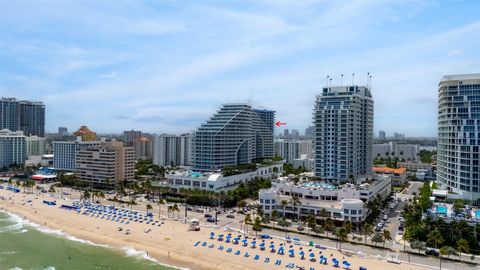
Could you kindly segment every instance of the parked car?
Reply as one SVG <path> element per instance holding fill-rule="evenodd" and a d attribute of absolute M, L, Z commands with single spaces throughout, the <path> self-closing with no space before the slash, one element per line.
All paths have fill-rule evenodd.
<path fill-rule="evenodd" d="M 235 218 L 235 216 L 236 215 L 230 214 L 225 217 L 229 218 Z"/>
<path fill-rule="evenodd" d="M 207 213 L 207 214 L 204 215 L 205 218 L 212 218 L 212 215 Z"/>
<path fill-rule="evenodd" d="M 216 221 L 220 221 L 219 220 L 214 218 L 215 217 L 211 217 L 207 219 L 207 222 L 212 222 L 212 223 Z"/>
<path fill-rule="evenodd" d="M 384 215 L 382 219 L 382 220 L 386 220 L 384 221 L 388 220 L 389 216 L 388 218 L 388 215 Z"/>
<path fill-rule="evenodd" d="M 427 249 L 425 252 L 426 256 L 427 255 L 438 257 L 439 256 L 439 252 L 437 250 L 433 249 Z"/>

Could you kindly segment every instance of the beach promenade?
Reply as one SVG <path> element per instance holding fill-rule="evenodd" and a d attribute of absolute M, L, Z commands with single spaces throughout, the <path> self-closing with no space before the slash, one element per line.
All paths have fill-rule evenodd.
<path fill-rule="evenodd" d="M 390 270 L 425 269 L 429 268 L 412 265 L 390 263 L 385 260 L 357 254 L 343 253 L 336 250 L 320 249 L 300 244 L 289 243 L 281 239 L 265 239 L 266 248 L 262 251 L 260 245 L 262 241 L 258 236 L 255 248 L 251 248 L 254 234 L 249 234 L 246 247 L 241 241 L 246 238 L 238 231 L 226 231 L 226 227 L 215 229 L 202 227 L 200 231 L 189 231 L 189 225 L 177 220 L 154 217 L 157 222 L 151 223 L 131 221 L 127 224 L 109 220 L 93 213 L 86 214 L 72 210 L 67 210 L 60 207 L 61 204 L 72 205 L 73 201 L 50 197 L 47 193 L 35 194 L 16 193 L 5 189 L 0 189 L 0 208 L 40 225 L 59 230 L 70 235 L 99 244 L 103 244 L 116 248 L 132 247 L 138 250 L 146 251 L 149 256 L 162 263 L 190 269 L 290 269 L 314 269 L 324 270 L 335 269 L 332 264 L 335 258 L 339 263 L 339 270 L 344 268 L 343 262 L 348 261 L 351 269 L 359 269 L 360 265 L 368 269 Z M 320 264 L 320 256 L 327 258 L 327 265 Z M 284 255 L 278 254 L 278 249 L 282 245 L 285 249 Z M 42 201 L 50 201 L 55 200 L 57 205 L 48 205 Z M 232 235 L 229 243 L 225 242 L 228 233 Z M 294 249 L 294 257 L 289 256 L 289 249 Z M 316 260 L 311 262 L 309 256 L 314 253 Z M 232 243 L 235 237 L 240 237 L 238 244 Z M 275 253 L 270 252 L 272 243 L 275 247 Z M 299 252 L 303 250 L 305 255 L 303 260 Z M 218 236 L 223 234 L 220 242 Z M 128 212 L 128 208 L 124 208 L 124 212 Z"/>

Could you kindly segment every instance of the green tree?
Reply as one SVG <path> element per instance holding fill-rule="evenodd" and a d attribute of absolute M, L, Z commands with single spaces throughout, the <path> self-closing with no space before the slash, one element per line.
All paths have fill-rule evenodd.
<path fill-rule="evenodd" d="M 281 200 L 281 203 L 283 211 L 283 219 L 285 219 L 285 207 L 288 206 L 289 202 L 288 200 Z"/>
<path fill-rule="evenodd" d="M 88 190 L 84 190 L 82 194 L 81 195 L 80 201 L 81 200 L 85 202 L 89 200 L 90 200 L 91 194 Z"/>
<path fill-rule="evenodd" d="M 335 229 L 334 234 L 339 242 L 339 248 L 341 251 L 341 243 L 347 241 L 348 237 L 348 233 L 346 228 L 344 227 L 340 227 Z"/>
<path fill-rule="evenodd" d="M 257 237 L 257 233 L 258 231 L 262 231 L 262 222 L 261 218 L 257 216 L 254 221 L 254 222 L 252 226 L 252 230 L 254 230 Z"/>
<path fill-rule="evenodd" d="M 459 239 L 457 242 L 456 250 L 459 252 L 459 260 L 461 257 L 461 253 L 470 253 L 470 248 L 467 240 L 463 239 Z"/>
<path fill-rule="evenodd" d="M 377 243 L 384 242 L 383 239 L 382 234 L 379 233 L 375 233 L 372 238 L 371 241 L 373 243 Z"/>
<path fill-rule="evenodd" d="M 385 247 L 385 242 L 387 241 L 391 241 L 392 239 L 392 237 L 390 231 L 386 229 L 384 229 L 381 236 L 382 236 L 383 243 L 383 247 Z"/>
<path fill-rule="evenodd" d="M 327 238 L 328 238 L 328 234 L 329 232 L 333 232 L 335 227 L 334 222 L 331 218 L 327 218 L 325 221 L 325 222 L 324 226 L 327 234 Z"/>
<path fill-rule="evenodd" d="M 431 245 L 435 248 L 436 248 L 444 243 L 444 239 L 443 239 L 442 235 L 438 229 L 435 229 L 428 234 L 428 238 L 427 243 Z"/>
<path fill-rule="evenodd" d="M 49 194 L 50 192 L 52 197 L 53 195 L 56 191 L 54 187 L 54 185 L 51 185 L 49 189 Z M 18 184 L 18 181 L 17 182 Z"/>
<path fill-rule="evenodd" d="M 325 231 L 324 227 L 320 226 L 321 225 L 317 225 L 312 229 L 313 231 L 314 232 L 315 232 L 318 237 L 319 234 L 323 234 Z"/>
<path fill-rule="evenodd" d="M 367 242 L 367 237 L 373 234 L 374 233 L 373 226 L 370 224 L 366 223 L 363 227 L 363 229 L 365 240 L 365 245 Z"/>
<path fill-rule="evenodd" d="M 458 255 L 458 254 L 454 248 L 449 246 L 443 246 L 439 251 L 441 252 L 439 253 L 443 255 L 441 256 L 445 256 L 446 255 L 449 259 L 451 255 Z"/>
<path fill-rule="evenodd" d="M 163 199 L 159 198 L 159 200 L 157 202 L 159 211 L 158 216 L 160 220 L 161 214 L 161 205 L 164 204 L 162 205 L 166 204 L 166 201 Z"/>
<path fill-rule="evenodd" d="M 308 230 L 307 234 L 310 234 L 310 230 L 314 228 L 315 228 L 316 224 L 317 225 L 315 217 L 316 216 L 310 215 L 307 218 L 307 224 Z"/>
<path fill-rule="evenodd" d="M 146 212 L 148 216 L 149 210 L 151 210 L 153 209 L 152 205 L 148 204 L 146 206 Z"/>
<path fill-rule="evenodd" d="M 298 218 L 296 211 L 297 209 L 297 205 L 300 205 L 301 203 L 300 199 L 296 196 L 291 196 L 290 200 L 290 204 L 292 204 L 293 205 L 294 217 L 297 222 Z"/>
<path fill-rule="evenodd" d="M 271 220 L 274 222 L 272 222 L 274 229 L 275 227 L 275 221 L 277 221 L 280 216 L 280 215 L 276 209 L 274 209 L 271 213 Z"/>
<path fill-rule="evenodd" d="M 252 223 L 252 218 L 250 214 L 247 214 L 244 219 L 244 226 L 245 224 L 244 230 L 244 234 L 248 233 L 248 225 L 246 224 L 251 223 Z"/>

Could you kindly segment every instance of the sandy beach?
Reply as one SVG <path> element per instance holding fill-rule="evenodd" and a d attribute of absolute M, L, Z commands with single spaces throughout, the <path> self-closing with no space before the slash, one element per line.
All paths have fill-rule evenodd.
<path fill-rule="evenodd" d="M 56 198 L 57 206 L 44 205 L 43 200 L 54 200 L 46 194 L 34 194 L 16 193 L 0 188 L 0 208 L 18 215 L 39 225 L 58 230 L 81 239 L 88 240 L 98 244 L 102 244 L 117 248 L 131 247 L 137 250 L 146 251 L 149 256 L 164 264 L 191 269 L 284 269 L 286 263 L 293 263 L 308 270 L 312 267 L 316 269 L 332 269 L 331 260 L 328 265 L 321 265 L 317 262 L 310 262 L 307 257 L 302 261 L 297 254 L 294 258 L 269 252 L 268 248 L 264 251 L 230 243 L 220 242 L 209 237 L 212 231 L 216 234 L 226 234 L 225 228 L 214 229 L 202 227 L 199 232 L 188 231 L 189 225 L 179 221 L 165 219 L 160 227 L 132 222 L 127 225 L 79 214 L 74 211 L 65 210 L 59 207 L 62 204 L 69 204 L 73 202 Z M 341 261 L 345 259 L 351 263 L 351 269 L 358 269 L 361 265 L 368 269 L 391 270 L 424 269 L 428 268 L 405 264 L 395 264 L 374 258 L 365 257 L 361 258 L 355 254 L 343 254 L 336 250 L 322 250 L 323 254 L 329 258 L 336 258 Z M 207 246 L 193 246 L 198 241 L 207 242 Z M 278 239 L 272 239 L 277 246 L 284 242 Z M 282 260 L 282 266 L 274 265 L 277 259 Z M 226 253 L 227 248 L 232 248 L 234 252 Z M 271 260 L 267 263 L 263 262 L 267 256 Z M 246 252 L 250 253 L 250 257 L 243 257 Z M 225 246 L 224 250 L 217 249 L 221 245 Z M 255 255 L 259 255 L 259 260 L 253 259 Z M 126 229 L 130 229 L 130 234 L 125 234 Z M 209 248 L 209 244 L 214 244 L 214 248 Z M 235 251 L 240 251 L 240 255 L 235 255 Z M 312 249 L 318 254 L 321 250 Z M 118 227 L 122 227 L 123 231 L 118 231 Z M 304 246 L 306 252 L 310 247 Z M 232 231 L 233 235 L 240 234 Z M 145 234 L 148 229 L 152 230 Z M 250 238 L 255 236 L 251 233 Z M 297 251 L 299 246 L 295 245 Z"/>

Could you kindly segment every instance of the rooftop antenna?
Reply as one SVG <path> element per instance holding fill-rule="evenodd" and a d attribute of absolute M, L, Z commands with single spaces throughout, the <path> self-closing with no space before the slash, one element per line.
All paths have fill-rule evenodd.
<path fill-rule="evenodd" d="M 332 85 L 332 78 L 330 78 L 330 88 Z"/>
<path fill-rule="evenodd" d="M 343 76 L 345 75 L 341 74 L 341 81 L 340 85 L 343 86 Z"/>
<path fill-rule="evenodd" d="M 352 73 L 352 86 L 354 86 L 354 79 L 355 73 Z"/>
<path fill-rule="evenodd" d="M 370 72 L 367 72 L 367 82 L 366 82 L 368 89 L 369 87 L 369 80 Z"/>
<path fill-rule="evenodd" d="M 328 88 L 329 86 L 329 80 L 330 76 L 328 74 L 327 76 L 327 83 L 326 84 Z"/>
<path fill-rule="evenodd" d="M 371 83 L 372 75 L 369 75 L 369 89 L 371 92 Z"/>

